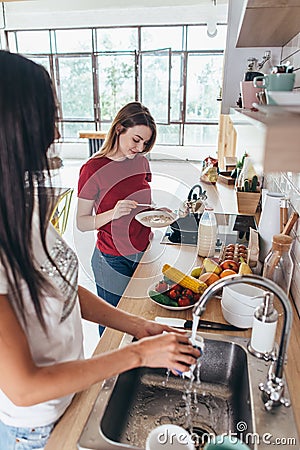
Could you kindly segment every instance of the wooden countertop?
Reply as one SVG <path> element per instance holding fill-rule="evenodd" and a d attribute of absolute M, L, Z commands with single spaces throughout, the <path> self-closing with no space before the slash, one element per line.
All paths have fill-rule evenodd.
<path fill-rule="evenodd" d="M 185 246 L 173 246 L 160 244 L 161 230 L 156 230 L 154 238 L 149 249 L 144 256 L 125 292 L 118 307 L 130 312 L 153 320 L 156 316 L 191 318 L 191 310 L 179 311 L 169 311 L 151 302 L 147 296 L 147 290 L 150 285 L 161 278 L 161 268 L 164 263 L 168 262 L 184 271 L 189 270 L 199 261 L 195 247 Z M 55 428 L 45 450 L 57 450 L 58 448 L 66 450 L 76 450 L 76 444 L 103 383 L 99 383 L 89 389 L 78 394 L 74 397 L 73 401 Z M 300 405 L 299 401 L 300 383 L 300 364 L 298 356 L 300 345 L 300 322 L 296 312 L 294 310 L 294 318 L 288 354 L 288 365 L 284 368 L 292 401 L 295 418 L 299 431 L 300 427 Z M 123 334 L 113 330 L 107 329 L 98 344 L 94 354 L 106 352 L 117 347 L 120 343 Z M 219 300 L 213 298 L 208 304 L 202 318 L 216 321 L 225 322 L 222 315 Z M 226 332 L 226 334 L 235 335 L 243 337 L 250 337 L 250 330 L 241 332 Z"/>

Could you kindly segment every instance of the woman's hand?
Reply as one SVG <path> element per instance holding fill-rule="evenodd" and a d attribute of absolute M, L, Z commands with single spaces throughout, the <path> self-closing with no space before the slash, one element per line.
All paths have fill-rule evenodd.
<path fill-rule="evenodd" d="M 135 332 L 134 335 L 137 339 L 140 339 L 146 337 L 154 336 L 160 334 L 164 332 L 176 332 L 176 333 L 185 335 L 186 331 L 175 330 L 175 329 L 165 325 L 152 321 L 143 319 L 139 321 L 139 322 L 136 326 Z"/>
<path fill-rule="evenodd" d="M 160 335 L 144 338 L 139 341 L 132 344 L 132 347 L 138 352 L 140 360 L 140 366 L 143 366 L 155 368 L 170 368 L 174 374 L 178 374 L 177 371 L 183 372 L 189 369 L 190 365 L 195 364 L 197 359 L 200 355 L 200 351 L 192 346 L 187 335 L 172 332 Z"/>
<path fill-rule="evenodd" d="M 131 211 L 137 207 L 137 202 L 136 202 L 132 200 L 119 200 L 116 204 L 113 210 L 113 215 L 112 219 L 114 220 L 119 218 L 125 215 L 127 215 L 131 213 Z"/>

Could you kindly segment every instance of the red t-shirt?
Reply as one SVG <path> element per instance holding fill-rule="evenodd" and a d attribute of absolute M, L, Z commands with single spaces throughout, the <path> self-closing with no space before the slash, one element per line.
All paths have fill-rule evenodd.
<path fill-rule="evenodd" d="M 140 203 L 151 203 L 151 191 L 149 183 L 152 179 L 148 160 L 142 155 L 137 155 L 133 160 L 127 159 L 120 161 L 115 161 L 105 157 L 95 157 L 88 160 L 82 167 L 80 171 L 78 186 L 78 197 L 82 199 L 94 200 L 95 204 L 94 207 L 97 214 L 113 209 L 118 200 L 129 199 L 134 200 Z M 135 215 L 143 209 L 141 208 L 136 208 L 129 214 L 113 220 L 98 229 L 97 238 L 97 246 L 101 252 L 117 256 L 126 256 L 137 253 L 146 249 L 149 242 L 149 236 L 151 229 L 142 225 L 135 219 Z"/>

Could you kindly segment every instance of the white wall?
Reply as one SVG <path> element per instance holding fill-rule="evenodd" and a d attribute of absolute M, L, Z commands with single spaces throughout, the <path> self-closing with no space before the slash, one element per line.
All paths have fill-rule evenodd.
<path fill-rule="evenodd" d="M 227 17 L 227 0 L 219 0 L 215 8 L 210 0 L 153 0 L 149 1 L 143 0 L 113 0 L 109 1 L 87 0 L 61 0 L 45 1 L 8 2 L 4 4 L 6 23 L 6 29 L 54 28 L 91 26 L 159 24 L 194 23 L 205 22 L 213 10 L 218 22 L 225 22 Z"/>
<path fill-rule="evenodd" d="M 244 73 L 247 68 L 247 59 L 250 57 L 255 57 L 259 60 L 261 60 L 264 54 L 265 50 L 271 50 L 271 60 L 263 67 L 262 72 L 267 73 L 273 65 L 280 63 L 281 51 L 281 47 L 255 48 L 235 48 L 240 22 L 244 8 L 244 0 L 229 0 L 228 11 L 228 25 L 227 38 L 224 63 L 223 96 L 221 114 L 229 114 L 229 107 L 236 107 L 236 102 L 240 92 L 240 83 L 243 79 Z"/>

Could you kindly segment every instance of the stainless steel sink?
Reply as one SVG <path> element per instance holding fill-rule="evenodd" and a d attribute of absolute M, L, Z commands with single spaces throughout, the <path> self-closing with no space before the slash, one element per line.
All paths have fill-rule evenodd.
<path fill-rule="evenodd" d="M 197 448 L 201 449 L 204 442 L 212 436 L 230 432 L 247 443 L 251 449 L 270 448 L 270 443 L 261 442 L 263 433 L 268 433 L 274 436 L 293 436 L 297 439 L 296 430 L 291 408 L 278 408 L 270 413 L 264 410 L 257 385 L 264 379 L 268 364 L 248 354 L 246 350 L 247 340 L 240 338 L 200 333 L 205 339 L 205 351 L 201 359 L 200 382 L 194 381 L 192 386 L 189 381 L 172 375 L 166 377 L 166 370 L 142 368 L 128 371 L 118 376 L 105 381 L 78 443 L 78 449 L 102 450 L 125 449 L 144 449 L 146 438 L 151 429 L 163 423 L 174 423 L 192 431 L 194 442 L 200 444 Z M 188 412 L 185 399 L 185 395 L 191 395 L 191 404 Z M 126 334 L 122 345 L 126 345 L 132 338 Z M 278 435 L 278 423 L 279 419 L 281 434 Z M 296 448 L 292 441 L 292 446 L 287 448 Z"/>

